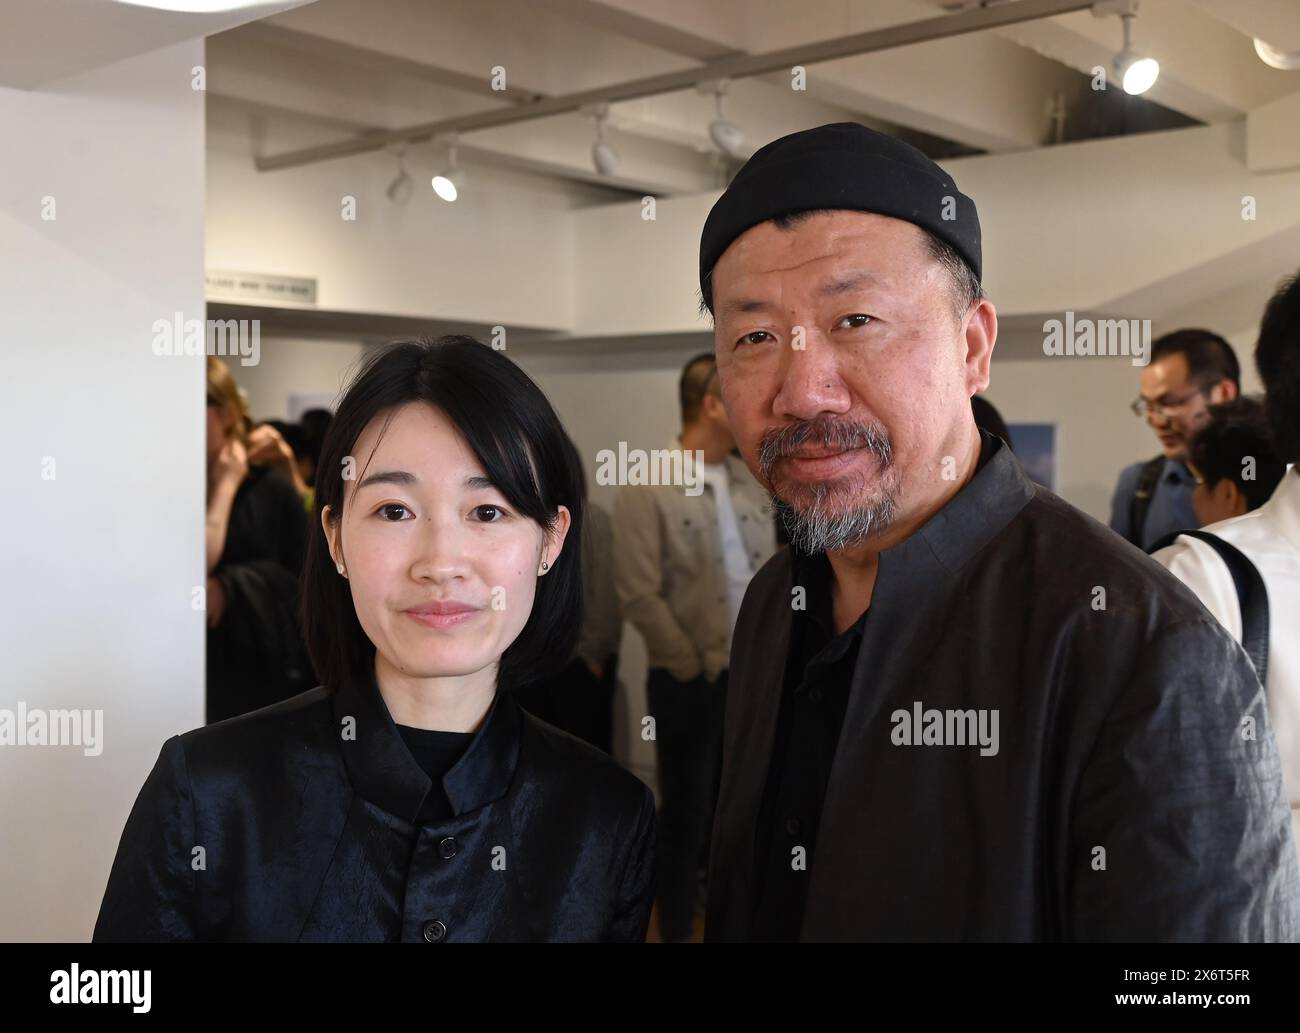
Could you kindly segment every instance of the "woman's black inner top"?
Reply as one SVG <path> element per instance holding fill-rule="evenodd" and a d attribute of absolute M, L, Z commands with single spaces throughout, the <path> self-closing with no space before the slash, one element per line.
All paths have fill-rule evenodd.
<path fill-rule="evenodd" d="M 452 807 L 442 787 L 442 778 L 460 758 L 475 735 L 471 732 L 456 732 L 421 729 L 397 724 L 397 729 L 406 745 L 421 768 L 433 780 L 433 786 L 421 809 L 418 819 L 421 824 L 453 817 Z"/>

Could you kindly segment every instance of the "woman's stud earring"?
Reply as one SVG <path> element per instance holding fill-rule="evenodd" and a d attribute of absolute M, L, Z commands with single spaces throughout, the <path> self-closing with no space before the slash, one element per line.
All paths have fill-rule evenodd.
<path fill-rule="evenodd" d="M 547 571 L 549 569 L 549 565 L 547 562 L 543 561 L 541 568 L 543 572 Z"/>
<path fill-rule="evenodd" d="M 345 566 L 341 563 L 337 563 L 337 569 L 338 573 L 345 576 Z"/>

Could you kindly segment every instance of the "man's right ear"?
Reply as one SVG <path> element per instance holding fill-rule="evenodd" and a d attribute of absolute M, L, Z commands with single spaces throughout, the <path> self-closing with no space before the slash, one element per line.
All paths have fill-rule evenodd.
<path fill-rule="evenodd" d="M 1214 492 L 1215 496 L 1221 500 L 1224 511 L 1237 515 L 1243 515 L 1249 511 L 1249 501 L 1245 493 L 1232 477 L 1225 476 L 1215 485 Z"/>
<path fill-rule="evenodd" d="M 1236 384 L 1225 378 L 1213 385 L 1209 392 L 1209 404 L 1217 404 L 1232 401 L 1238 397 L 1238 389 Z"/>

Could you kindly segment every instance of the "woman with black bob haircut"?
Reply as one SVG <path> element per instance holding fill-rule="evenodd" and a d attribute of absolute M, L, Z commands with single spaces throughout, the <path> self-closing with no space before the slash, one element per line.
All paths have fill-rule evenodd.
<path fill-rule="evenodd" d="M 581 616 L 582 474 L 567 448 L 561 423 L 543 394 L 513 362 L 470 337 L 399 343 L 369 358 L 346 391 L 323 443 L 316 481 L 316 524 L 307 555 L 301 611 L 307 644 L 322 685 L 287 701 L 168 739 L 127 820 L 95 929 L 95 940 L 418 941 L 644 941 L 652 898 L 655 808 L 649 789 L 600 751 L 520 710 L 510 690 L 561 667 L 572 654 Z"/>

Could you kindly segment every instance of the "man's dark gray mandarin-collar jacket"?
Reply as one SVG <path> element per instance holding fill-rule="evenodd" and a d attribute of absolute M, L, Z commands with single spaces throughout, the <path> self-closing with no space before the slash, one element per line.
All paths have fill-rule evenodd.
<path fill-rule="evenodd" d="M 1029 481 L 1008 448 L 986 434 L 983 447 L 998 450 L 949 503 L 903 544 L 882 553 L 814 849 L 801 939 L 826 941 L 1087 940 L 1168 941 L 1293 940 L 1300 936 L 1300 884 L 1277 751 L 1259 683 L 1243 652 L 1180 581 L 1111 531 Z M 713 830 L 706 940 L 746 940 L 753 907 L 755 825 L 773 743 L 793 614 L 791 551 L 783 549 L 752 579 L 734 635 L 720 798 Z M 1000 742 L 996 755 L 982 755 L 979 745 L 895 745 L 895 710 L 913 711 L 918 700 L 926 710 L 997 710 Z"/>
<path fill-rule="evenodd" d="M 168 739 L 126 823 L 94 933 L 94 940 L 387 941 L 644 941 L 653 895 L 655 803 L 649 788 L 603 753 L 523 712 L 509 693 L 500 691 L 470 746 L 441 782 L 455 816 L 425 824 L 418 819 L 432 783 L 409 752 L 372 680 L 331 694 L 320 687 L 271 707 Z"/>

